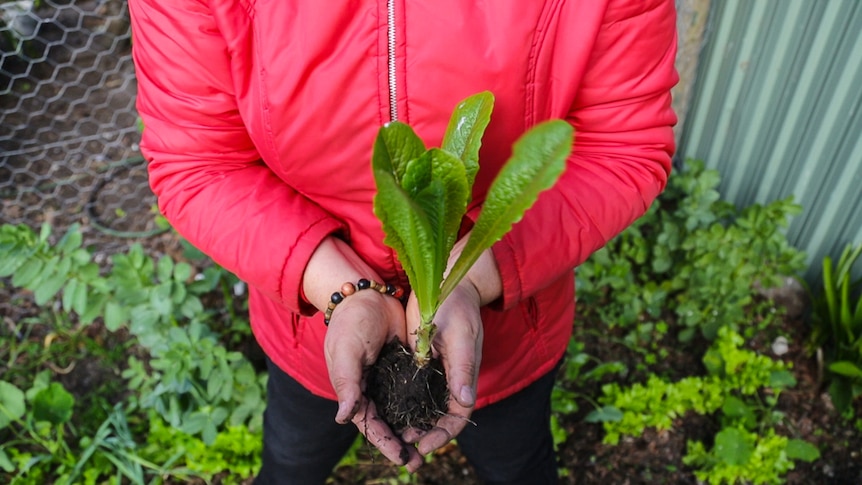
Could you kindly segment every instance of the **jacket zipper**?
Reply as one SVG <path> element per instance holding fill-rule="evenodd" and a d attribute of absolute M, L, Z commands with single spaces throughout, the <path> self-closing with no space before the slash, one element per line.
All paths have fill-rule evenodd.
<path fill-rule="evenodd" d="M 388 68 L 388 81 L 390 108 L 389 106 L 390 116 L 390 121 L 398 121 L 398 115 L 397 102 L 396 51 L 395 1 L 396 0 L 387 0 L 387 20 Z"/>
<path fill-rule="evenodd" d="M 396 29 L 395 6 L 395 0 L 387 0 L 387 59 L 389 107 L 390 122 L 398 121 L 397 90 L 396 47 Z M 389 249 L 389 252 L 394 264 L 396 274 L 399 284 L 406 288 L 409 288 L 409 281 L 393 250 Z"/>

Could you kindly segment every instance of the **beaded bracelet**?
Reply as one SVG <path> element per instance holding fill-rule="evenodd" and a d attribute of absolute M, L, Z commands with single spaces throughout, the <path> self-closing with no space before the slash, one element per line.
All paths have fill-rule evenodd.
<path fill-rule="evenodd" d="M 324 324 L 328 326 L 333 311 L 339 303 L 343 301 L 345 297 L 349 296 L 360 290 L 371 289 L 378 291 L 379 293 L 389 295 L 401 300 L 404 295 L 404 291 L 401 287 L 390 284 L 382 284 L 375 281 L 362 278 L 355 285 L 351 282 L 347 282 L 343 284 L 340 291 L 333 293 L 325 311 L 324 318 Z"/>

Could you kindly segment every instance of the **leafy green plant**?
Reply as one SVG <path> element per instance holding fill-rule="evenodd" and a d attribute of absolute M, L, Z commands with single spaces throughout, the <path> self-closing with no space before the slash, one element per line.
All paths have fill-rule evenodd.
<path fill-rule="evenodd" d="M 175 462 L 181 465 L 178 469 L 188 476 L 200 477 L 209 482 L 214 475 L 228 472 L 227 476 L 221 477 L 221 482 L 227 485 L 240 483 L 257 472 L 260 467 L 262 452 L 262 439 L 260 430 L 251 430 L 245 426 L 228 426 L 218 432 L 212 440 L 207 442 L 192 434 L 187 433 L 167 423 L 157 415 L 151 415 L 146 441 L 141 454 L 154 461 L 166 462 Z M 177 471 L 173 469 L 172 474 L 177 475 Z"/>
<path fill-rule="evenodd" d="M 10 345 L 0 347 L 0 356 L 8 369 L 0 386 L 0 480 L 9 479 L 13 484 L 70 483 L 97 484 L 110 478 L 116 483 L 149 483 L 156 477 L 194 477 L 175 448 L 171 455 L 150 455 L 138 443 L 151 418 L 169 422 L 172 430 L 199 441 L 199 459 L 205 462 L 207 445 L 217 450 L 226 433 L 236 438 L 236 428 L 259 434 L 264 404 L 265 374 L 258 374 L 243 355 L 224 346 L 249 336 L 242 304 L 233 300 L 239 286 L 236 277 L 218 267 L 201 262 L 205 269 L 197 271 L 189 264 L 164 256 L 156 259 L 146 255 L 141 245 L 135 243 L 128 251 L 111 256 L 105 269 L 96 264 L 76 224 L 53 245 L 50 226 L 44 225 L 38 234 L 25 225 L 0 225 L 0 273 L 25 291 L 15 298 L 33 298 L 39 306 L 39 314 L 12 323 Z M 46 366 L 61 373 L 73 368 L 76 361 L 99 356 L 121 369 L 130 392 L 120 392 L 107 383 L 88 393 L 78 403 L 57 383 L 50 383 L 46 372 L 33 379 L 31 370 Z M 204 308 L 203 299 L 224 302 L 228 308 Z M 88 329 L 91 323 L 99 321 L 104 326 Z M 107 391 L 115 398 L 100 396 Z"/>
<path fill-rule="evenodd" d="M 265 388 L 265 374 L 258 376 L 251 364 L 241 353 L 228 351 L 217 341 L 217 336 L 201 323 L 193 321 L 184 327 L 172 327 L 164 337 L 164 345 L 155 349 L 146 368 L 138 359 L 130 358 L 128 368 L 121 374 L 140 394 L 139 404 L 145 409 L 153 409 L 166 421 L 178 430 L 191 435 L 200 435 L 205 443 L 213 443 L 223 426 L 247 426 L 254 431 L 261 430 Z"/>
<path fill-rule="evenodd" d="M 170 423 L 189 433 L 200 433 L 208 443 L 212 441 L 222 423 L 243 424 L 259 429 L 264 403 L 264 385 L 246 358 L 238 352 L 228 352 L 206 322 L 217 320 L 218 312 L 205 309 L 200 297 L 219 290 L 226 299 L 237 279 L 221 268 L 210 266 L 195 276 L 192 265 L 163 256 L 157 260 L 145 254 L 141 244 L 134 244 L 127 252 L 113 255 L 111 269 L 103 275 L 87 249 L 81 247 L 83 238 L 77 225 L 73 225 L 55 245 L 50 244 L 51 227 L 44 225 L 38 237 L 28 226 L 0 226 L 0 251 L 4 251 L 4 259 L 0 261 L 0 276 L 12 275 L 12 284 L 33 291 L 37 304 L 49 309 L 52 298 L 61 301 L 54 313 L 53 321 L 69 321 L 68 314 L 75 314 L 81 324 L 86 325 L 101 317 L 107 330 L 114 331 L 126 326 L 139 344 L 150 351 L 149 367 L 145 368 L 133 358 L 123 374 L 143 395 L 139 402 L 142 407 L 156 409 Z M 232 300 L 227 299 L 227 305 L 233 308 Z"/>
<path fill-rule="evenodd" d="M 716 434 L 714 447 L 708 452 L 702 442 L 690 441 L 688 455 L 683 459 L 686 464 L 698 467 L 695 473 L 698 479 L 717 484 L 741 480 L 753 483 L 781 483 L 781 478 L 793 465 L 794 460 L 813 461 L 819 457 L 819 451 L 806 441 L 777 435 L 773 426 L 783 417 L 775 408 L 781 391 L 796 384 L 787 364 L 742 348 L 743 337 L 726 327 L 718 330 L 717 338 L 702 359 L 709 375 L 688 377 L 675 382 L 669 382 L 653 374 L 644 384 L 635 384 L 625 389 L 616 383 L 605 385 L 600 400 L 605 406 L 587 416 L 588 422 L 602 422 L 606 432 L 604 443 L 617 444 L 622 435 L 638 436 L 648 427 L 664 430 L 672 429 L 675 421 L 689 413 L 720 416 L 721 430 Z"/>
<path fill-rule="evenodd" d="M 0 468 L 7 472 L 20 470 L 19 474 L 24 474 L 30 466 L 31 461 L 52 461 L 68 474 L 74 461 L 74 455 L 65 441 L 65 425 L 71 417 L 75 399 L 57 382 L 48 382 L 47 374 L 43 373 L 34 382 L 33 386 L 26 392 L 7 382 L 0 381 L 0 430 L 9 427 L 15 437 L 0 444 Z M 22 460 L 22 456 L 17 450 L 23 446 L 35 450 L 38 454 L 25 453 L 26 460 Z"/>
<path fill-rule="evenodd" d="M 725 427 L 716 436 L 713 448 L 708 451 L 702 442 L 689 441 L 687 455 L 682 459 L 685 464 L 697 468 L 694 473 L 698 480 L 713 485 L 747 483 L 758 485 L 784 483 L 783 475 L 795 467 L 794 462 L 799 460 L 810 462 L 817 460 L 821 454 L 817 448 L 804 440 L 792 439 L 776 434 L 775 429 L 768 429 L 763 435 L 738 427 Z"/>
<path fill-rule="evenodd" d="M 852 269 L 862 254 L 862 244 L 854 248 L 851 244 L 845 247 L 835 266 L 830 256 L 824 256 L 822 270 L 822 287 L 817 293 L 808 288 L 812 303 L 812 331 L 810 341 L 814 347 L 825 348 L 828 367 L 831 375 L 830 393 L 837 409 L 843 412 L 849 409 L 852 400 L 862 394 L 862 295 L 859 291 L 862 279 L 852 280 Z"/>
<path fill-rule="evenodd" d="M 532 128 L 515 143 L 512 155 L 488 191 L 481 213 L 461 254 L 445 277 L 449 255 L 455 243 L 479 166 L 478 157 L 482 135 L 489 122 L 493 105 L 493 94 L 485 91 L 465 99 L 455 109 L 445 133 L 441 148 L 427 148 L 410 126 L 395 121 L 380 128 L 374 147 L 373 168 L 378 192 L 374 200 L 374 208 L 386 234 L 385 243 L 395 250 L 417 298 L 421 318 L 415 356 L 417 364 L 424 367 L 430 360 L 436 311 L 484 250 L 500 239 L 535 201 L 541 191 L 550 187 L 561 174 L 572 145 L 572 127 L 567 123 L 559 120 L 544 122 Z"/>
<path fill-rule="evenodd" d="M 766 287 L 777 286 L 782 275 L 794 275 L 804 267 L 804 254 L 790 246 L 783 231 L 790 217 L 801 209 L 790 198 L 763 205 L 756 204 L 740 210 L 720 200 L 717 188 L 720 178 L 716 171 L 706 169 L 701 161 L 689 160 L 684 169 L 673 172 L 667 187 L 645 215 L 577 269 L 579 309 L 582 316 L 593 316 L 613 326 L 629 328 L 648 322 L 661 323 L 673 315 L 680 340 L 689 341 L 699 332 L 711 341 L 723 325 L 740 331 L 751 319 L 748 311 L 756 301 L 756 284 Z M 633 342 L 643 343 L 639 336 L 632 336 Z"/>
<path fill-rule="evenodd" d="M 654 427 L 661 431 L 672 428 L 674 420 L 690 412 L 705 415 L 724 409 L 726 415 L 742 417 L 752 416 L 757 408 L 755 399 L 761 389 L 768 388 L 772 393 L 769 404 L 774 405 L 780 390 L 795 385 L 795 380 L 784 363 L 742 348 L 743 337 L 727 328 L 719 330 L 718 337 L 703 359 L 708 372 L 708 376 L 692 376 L 671 383 L 656 375 L 651 375 L 645 384 L 635 384 L 625 389 L 615 382 L 603 386 L 599 402 L 605 405 L 603 410 L 589 414 L 586 420 L 603 422 L 606 433 L 604 442 L 615 445 L 622 435 L 638 436 L 648 427 Z M 608 414 L 620 416 L 619 420 L 607 419 Z M 759 420 L 746 420 L 756 424 Z"/>

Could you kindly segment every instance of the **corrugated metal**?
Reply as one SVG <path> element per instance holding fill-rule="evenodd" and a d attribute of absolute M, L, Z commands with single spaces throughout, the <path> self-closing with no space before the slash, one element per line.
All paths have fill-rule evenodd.
<path fill-rule="evenodd" d="M 846 243 L 862 243 L 862 0 L 726 0 L 713 2 L 709 30 L 700 62 L 697 85 L 680 141 L 679 157 L 701 159 L 722 173 L 722 196 L 740 206 L 767 202 L 793 194 L 805 211 L 793 220 L 787 234 L 795 246 L 808 252 L 812 268 L 809 277 L 814 275 L 824 254 L 837 257 Z"/>

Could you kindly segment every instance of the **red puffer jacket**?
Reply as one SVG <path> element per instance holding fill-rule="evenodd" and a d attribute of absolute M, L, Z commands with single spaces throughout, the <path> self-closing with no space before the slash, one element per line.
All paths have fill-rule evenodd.
<path fill-rule="evenodd" d="M 370 167 L 373 140 L 380 125 L 396 118 L 413 126 L 428 146 L 439 146 L 453 106 L 470 94 L 490 89 L 497 101 L 483 145 L 469 220 L 476 217 L 489 184 L 510 153 L 512 142 L 534 123 L 551 118 L 566 118 L 576 129 L 576 144 L 563 177 L 493 249 L 504 283 L 504 298 L 483 310 L 485 336 L 477 403 L 481 407 L 516 392 L 550 369 L 565 351 L 574 319 L 574 268 L 644 212 L 666 183 L 673 146 L 670 88 L 675 84 L 676 19 L 673 0 L 432 0 L 355 0 L 336 2 L 313 0 L 134 0 L 130 2 L 139 93 L 138 106 L 145 128 L 141 147 L 149 163 L 150 182 L 165 216 L 191 242 L 250 284 L 251 323 L 257 338 L 272 360 L 317 395 L 335 399 L 324 361 L 322 315 L 302 300 L 300 283 L 307 260 L 323 238 L 337 232 L 385 279 L 405 286 L 407 282 L 371 209 L 375 188 Z"/>

